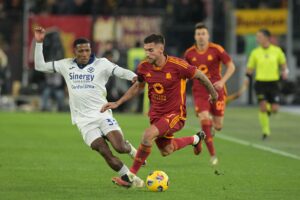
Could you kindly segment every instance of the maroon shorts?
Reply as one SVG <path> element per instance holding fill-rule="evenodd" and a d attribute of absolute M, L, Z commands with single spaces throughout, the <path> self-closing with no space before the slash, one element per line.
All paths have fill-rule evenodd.
<path fill-rule="evenodd" d="M 226 95 L 223 89 L 222 91 L 218 91 L 218 100 L 214 103 L 208 101 L 209 95 L 207 91 L 200 93 L 202 94 L 193 93 L 194 100 L 195 110 L 197 113 L 200 113 L 204 111 L 208 111 L 210 113 L 214 116 L 224 116 L 224 115 L 226 104 L 225 99 L 226 101 Z"/>
<path fill-rule="evenodd" d="M 176 113 L 171 113 L 173 114 L 168 114 L 158 119 L 155 119 L 151 120 L 151 124 L 155 125 L 158 129 L 159 131 L 159 135 L 157 139 L 155 141 L 159 149 L 163 149 L 166 146 L 171 143 L 171 139 L 174 138 L 174 133 L 182 129 L 185 123 L 185 122 L 180 116 L 180 114 Z"/>

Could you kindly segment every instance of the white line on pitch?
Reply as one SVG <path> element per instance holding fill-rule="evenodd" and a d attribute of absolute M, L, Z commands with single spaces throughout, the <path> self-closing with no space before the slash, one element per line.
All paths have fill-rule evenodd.
<path fill-rule="evenodd" d="M 243 140 L 239 139 L 229 136 L 222 134 L 216 134 L 216 137 L 224 140 L 232 142 L 246 146 L 250 146 L 254 148 L 262 150 L 273 153 L 279 155 L 291 158 L 298 160 L 300 160 L 300 156 L 283 151 L 279 150 L 269 147 L 268 147 L 253 143 Z M 197 131 L 197 128 L 196 130 L 190 127 L 188 127 L 186 126 L 187 129 L 189 129 Z"/>

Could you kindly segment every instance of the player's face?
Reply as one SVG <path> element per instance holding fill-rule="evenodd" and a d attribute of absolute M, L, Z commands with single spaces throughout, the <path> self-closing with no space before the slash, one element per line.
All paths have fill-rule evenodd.
<path fill-rule="evenodd" d="M 266 37 L 263 33 L 259 32 L 257 32 L 256 37 L 257 43 L 262 46 L 264 46 L 264 43 L 265 45 L 268 41 L 269 40 L 268 37 Z"/>
<path fill-rule="evenodd" d="M 144 48 L 146 55 L 146 57 L 149 63 L 154 64 L 156 64 L 156 61 L 163 55 L 164 49 L 164 45 L 159 43 L 158 44 L 152 43 L 146 43 L 148 44 L 144 44 Z"/>
<path fill-rule="evenodd" d="M 195 32 L 194 38 L 197 44 L 197 45 L 204 46 L 207 44 L 208 44 L 209 38 L 209 34 L 207 29 L 203 28 L 201 29 L 196 29 Z"/>
<path fill-rule="evenodd" d="M 91 55 L 91 51 L 90 44 L 88 43 L 84 43 L 86 44 L 78 44 L 74 49 L 74 51 L 77 63 L 82 64 L 87 64 L 89 61 Z"/>

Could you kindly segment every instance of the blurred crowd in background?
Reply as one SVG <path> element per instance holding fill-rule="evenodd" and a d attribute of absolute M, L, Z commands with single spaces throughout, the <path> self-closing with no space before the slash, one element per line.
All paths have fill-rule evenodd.
<path fill-rule="evenodd" d="M 98 17 L 103 16 L 115 17 L 120 16 L 159 16 L 161 19 L 160 31 L 165 35 L 167 42 L 167 52 L 176 56 L 182 56 L 185 49 L 193 44 L 193 31 L 194 24 L 201 21 L 208 22 L 213 41 L 227 47 L 230 42 L 228 35 L 230 31 L 227 21 L 228 19 L 228 13 L 236 9 L 281 8 L 288 8 L 288 2 L 293 2 L 293 18 L 298 19 L 300 15 L 297 11 L 300 7 L 300 0 L 291 1 L 285 0 L 236 0 L 234 1 L 224 0 L 130 0 L 20 0 L 0 0 L 0 109 L 11 108 L 18 108 L 18 106 L 27 105 L 30 100 L 30 105 L 29 109 L 37 107 L 44 111 L 51 111 L 55 105 L 54 110 L 63 111 L 67 110 L 66 102 L 67 96 L 63 79 L 58 75 L 47 75 L 36 72 L 32 69 L 33 64 L 23 57 L 28 56 L 26 44 L 27 31 L 25 25 L 30 15 L 49 16 L 49 15 L 64 16 L 71 15 L 90 16 L 94 24 Z M 130 50 L 137 51 L 141 50 L 142 39 L 132 42 L 132 46 L 123 46 L 120 41 L 112 40 L 107 40 L 99 46 L 99 42 L 95 41 L 95 37 L 91 36 L 91 40 L 95 54 L 100 57 L 102 56 L 107 58 L 123 67 L 128 67 L 134 70 L 134 66 L 128 66 L 130 59 Z M 111 79 L 108 85 L 108 100 L 114 100 L 120 97 L 128 88 L 128 84 L 115 79 Z M 295 64 L 299 69 L 300 63 L 300 28 L 298 23 L 294 19 L 292 37 L 297 41 L 292 51 L 294 56 L 298 58 Z M 281 103 L 296 104 L 300 104 L 300 90 L 296 88 L 300 85 L 300 76 L 290 85 L 288 93 L 293 93 L 293 99 Z M 237 49 L 236 54 L 243 54 L 247 55 L 247 41 L 242 37 L 237 37 Z M 140 106 L 133 106 L 129 107 L 121 108 L 121 110 L 141 111 Z M 56 51 L 57 55 L 48 58 L 60 59 L 66 57 L 65 53 Z M 286 47 L 279 36 L 277 43 L 285 50 Z M 28 96 L 39 96 L 38 101 L 27 97 Z M 136 102 L 132 105 L 141 105 Z M 58 103 L 52 104 L 52 101 Z"/>

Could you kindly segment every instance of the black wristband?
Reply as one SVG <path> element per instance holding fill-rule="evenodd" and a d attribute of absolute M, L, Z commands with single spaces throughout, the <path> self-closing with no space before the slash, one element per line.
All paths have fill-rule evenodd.
<path fill-rule="evenodd" d="M 247 79 L 251 79 L 252 77 L 252 75 L 247 73 L 244 75 L 249 78 Z"/>

